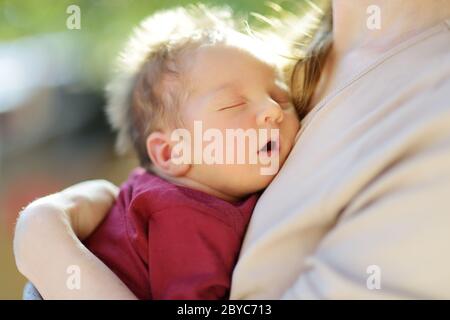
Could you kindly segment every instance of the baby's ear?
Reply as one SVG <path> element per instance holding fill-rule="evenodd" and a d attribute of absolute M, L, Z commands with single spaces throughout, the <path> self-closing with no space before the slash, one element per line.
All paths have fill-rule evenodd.
<path fill-rule="evenodd" d="M 146 144 L 147 152 L 153 166 L 159 171 L 166 175 L 174 177 L 183 176 L 186 174 L 190 167 L 190 164 L 180 163 L 176 161 L 172 161 L 172 145 L 168 134 L 158 131 L 157 132 L 153 132 L 147 137 Z"/>

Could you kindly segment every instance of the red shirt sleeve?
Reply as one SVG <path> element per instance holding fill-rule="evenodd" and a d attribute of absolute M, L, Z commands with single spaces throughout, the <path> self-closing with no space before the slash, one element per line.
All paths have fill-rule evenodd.
<path fill-rule="evenodd" d="M 148 268 L 152 299 L 228 299 L 232 272 L 239 253 L 241 242 L 231 221 L 226 221 L 226 216 L 221 217 L 216 214 L 203 212 L 195 208 L 181 206 L 165 209 L 150 215 L 148 225 Z"/>

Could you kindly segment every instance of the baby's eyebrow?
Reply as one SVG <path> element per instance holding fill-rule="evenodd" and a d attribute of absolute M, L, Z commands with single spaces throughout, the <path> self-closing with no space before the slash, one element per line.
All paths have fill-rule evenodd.
<path fill-rule="evenodd" d="M 218 86 L 203 92 L 203 93 L 200 92 L 203 96 L 209 100 L 209 99 L 213 98 L 216 94 L 226 90 L 235 89 L 236 87 L 235 83 L 233 82 L 227 82 L 219 85 Z M 194 85 L 190 87 L 190 93 L 192 94 L 197 93 L 198 95 L 199 91 L 199 88 Z"/>
<path fill-rule="evenodd" d="M 206 96 L 209 101 L 216 99 L 217 96 L 221 96 L 219 95 L 224 92 L 229 92 L 236 93 L 238 88 L 235 82 L 227 82 L 209 90 L 208 91 Z"/>
<path fill-rule="evenodd" d="M 229 90 L 230 89 L 234 89 L 236 86 L 234 82 L 227 82 L 220 85 L 215 88 L 211 89 L 210 92 L 211 94 L 215 94 L 221 91 Z"/>
<path fill-rule="evenodd" d="M 233 82 L 227 82 L 219 85 L 208 90 L 199 96 L 202 96 L 201 99 L 205 105 L 212 103 L 212 101 L 216 100 L 216 97 L 220 95 L 221 92 L 228 91 L 235 91 L 237 87 L 235 83 Z"/>

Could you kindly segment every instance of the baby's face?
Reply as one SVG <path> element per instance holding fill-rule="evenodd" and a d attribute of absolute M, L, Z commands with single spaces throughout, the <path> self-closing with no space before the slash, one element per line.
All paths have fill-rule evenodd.
<path fill-rule="evenodd" d="M 241 197 L 265 188 L 270 182 L 286 159 L 293 145 L 296 134 L 299 128 L 299 122 L 294 108 L 290 101 L 288 90 L 279 77 L 274 67 L 262 61 L 244 50 L 225 45 L 215 45 L 198 48 L 192 56 L 192 62 L 188 68 L 189 96 L 180 108 L 181 117 L 185 127 L 192 135 L 192 155 L 194 160 L 194 141 L 201 142 L 201 163 L 193 163 L 189 172 L 190 178 L 235 197 Z M 233 132 L 239 136 L 239 128 L 248 134 L 241 145 L 234 139 L 227 139 L 227 133 Z M 257 138 L 255 142 L 251 143 L 249 137 L 254 133 Z M 223 142 L 218 141 L 221 133 Z M 245 159 L 237 159 L 244 154 Z M 199 138 L 198 133 L 204 134 Z"/>

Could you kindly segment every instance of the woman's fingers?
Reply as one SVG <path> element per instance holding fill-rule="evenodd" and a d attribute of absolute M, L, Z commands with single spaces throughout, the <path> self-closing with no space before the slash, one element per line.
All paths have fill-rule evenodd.
<path fill-rule="evenodd" d="M 70 220 L 70 224 L 74 232 L 80 239 L 84 239 L 92 233 L 101 222 L 109 211 L 119 192 L 119 188 L 113 184 L 105 180 L 92 180 L 74 185 L 62 191 L 60 196 L 65 204 L 66 211 Z"/>

